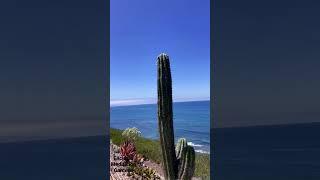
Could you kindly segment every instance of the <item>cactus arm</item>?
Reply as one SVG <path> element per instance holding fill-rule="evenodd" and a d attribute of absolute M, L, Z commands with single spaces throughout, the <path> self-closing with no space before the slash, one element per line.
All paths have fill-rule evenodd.
<path fill-rule="evenodd" d="M 178 177 L 179 180 L 191 180 L 192 177 L 195 169 L 195 152 L 193 147 L 189 146 L 188 146 L 184 148 L 182 152 L 179 166 Z"/>
<path fill-rule="evenodd" d="M 181 158 L 181 154 L 184 147 L 185 148 L 187 146 L 187 142 L 185 138 L 180 138 L 177 143 L 176 146 L 176 158 L 179 159 Z"/>

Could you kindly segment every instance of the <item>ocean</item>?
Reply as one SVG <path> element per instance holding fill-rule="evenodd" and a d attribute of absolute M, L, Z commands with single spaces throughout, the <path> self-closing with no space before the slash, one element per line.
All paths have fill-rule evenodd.
<path fill-rule="evenodd" d="M 210 153 L 210 101 L 195 101 L 191 102 L 179 102 L 173 103 L 173 115 L 175 138 L 176 140 L 181 137 L 185 137 L 190 145 L 194 147 L 196 152 L 206 153 Z M 159 137 L 158 129 L 157 110 L 157 104 L 147 104 L 143 105 L 139 105 L 123 106 L 111 107 L 110 114 L 110 128 L 124 129 L 130 127 L 134 127 L 138 128 L 141 132 L 143 137 L 154 139 L 158 139 Z"/>

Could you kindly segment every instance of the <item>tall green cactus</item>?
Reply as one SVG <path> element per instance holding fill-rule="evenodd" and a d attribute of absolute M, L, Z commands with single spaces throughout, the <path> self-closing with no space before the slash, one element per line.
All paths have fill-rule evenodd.
<path fill-rule="evenodd" d="M 172 180 L 176 179 L 176 175 L 178 170 L 177 165 L 175 153 L 174 138 L 173 120 L 172 105 L 172 82 L 171 75 L 169 57 L 163 53 L 158 56 L 157 64 L 158 68 L 158 124 L 159 128 L 160 140 L 162 150 L 164 171 L 165 179 Z"/>
<path fill-rule="evenodd" d="M 172 104 L 172 82 L 171 75 L 169 57 L 163 53 L 158 56 L 157 60 L 158 72 L 158 122 L 162 155 L 163 161 L 164 174 L 166 180 L 173 180 L 177 179 L 186 180 L 191 180 L 194 171 L 195 163 L 195 152 L 193 147 L 187 145 L 186 139 L 182 138 L 178 141 L 176 148 L 175 149 L 174 140 L 173 115 Z"/>

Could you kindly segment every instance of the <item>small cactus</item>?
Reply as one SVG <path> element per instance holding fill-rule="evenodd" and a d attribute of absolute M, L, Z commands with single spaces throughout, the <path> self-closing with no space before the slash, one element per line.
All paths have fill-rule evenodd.
<path fill-rule="evenodd" d="M 178 179 L 181 180 L 189 180 L 192 178 L 195 168 L 195 153 L 194 148 L 190 146 L 186 146 L 183 150 L 181 154 L 180 162 L 179 164 Z"/>
<path fill-rule="evenodd" d="M 187 146 L 187 142 L 185 138 L 180 138 L 177 143 L 176 146 L 175 150 L 176 148 L 176 155 L 177 159 L 180 159 L 181 157 L 182 152 L 183 148 L 185 148 Z"/>

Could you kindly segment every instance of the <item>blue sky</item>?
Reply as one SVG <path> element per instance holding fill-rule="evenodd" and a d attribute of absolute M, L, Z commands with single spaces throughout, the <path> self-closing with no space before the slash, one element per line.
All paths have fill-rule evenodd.
<path fill-rule="evenodd" d="M 198 99 L 209 98 L 210 89 L 210 15 L 209 0 L 198 1 L 194 0 L 176 0 L 172 1 L 166 0 L 141 0 L 137 1 L 127 0 L 111 0 L 110 39 L 110 61 L 111 101 L 134 99 L 153 101 L 156 96 L 156 58 L 160 53 L 165 52 L 170 56 L 173 82 L 173 98 L 182 100 L 185 99 Z"/>

